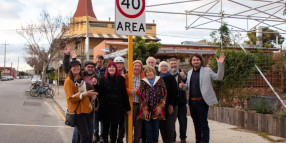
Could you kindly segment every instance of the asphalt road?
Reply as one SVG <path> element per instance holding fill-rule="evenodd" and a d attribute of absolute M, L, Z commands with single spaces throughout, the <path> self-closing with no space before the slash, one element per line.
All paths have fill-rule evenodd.
<path fill-rule="evenodd" d="M 0 143 L 66 143 L 71 143 L 73 129 L 65 125 L 63 120 L 58 112 L 57 107 L 53 100 L 54 99 L 48 99 L 43 95 L 40 97 L 31 97 L 28 91 L 30 86 L 30 79 L 17 79 L 12 81 L 0 81 Z"/>

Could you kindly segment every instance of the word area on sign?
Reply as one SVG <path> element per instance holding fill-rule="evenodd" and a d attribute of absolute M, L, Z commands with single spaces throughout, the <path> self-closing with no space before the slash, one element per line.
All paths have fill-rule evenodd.
<path fill-rule="evenodd" d="M 119 22 L 117 26 L 115 27 L 117 27 L 116 30 L 127 31 L 134 32 L 138 32 L 136 31 L 141 32 L 145 32 L 145 28 L 143 24 L 144 23 L 139 23 L 139 26 L 137 22 L 131 22 L 133 23 L 127 22 Z"/>

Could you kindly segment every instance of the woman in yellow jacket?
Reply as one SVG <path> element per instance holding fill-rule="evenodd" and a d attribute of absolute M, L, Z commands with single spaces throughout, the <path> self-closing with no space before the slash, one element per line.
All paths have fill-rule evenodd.
<path fill-rule="evenodd" d="M 78 89 L 75 85 L 74 81 L 75 79 L 83 77 L 83 75 L 81 71 L 81 64 L 80 62 L 76 60 L 72 60 L 69 64 L 69 69 L 68 78 L 65 80 L 64 87 L 65 92 L 67 101 L 68 108 L 68 112 L 72 113 L 76 110 L 77 115 L 75 121 L 76 122 L 75 126 L 77 127 L 78 131 L 77 139 L 77 143 L 87 143 L 89 140 L 89 134 L 88 127 L 89 115 L 92 110 L 91 109 L 89 97 L 90 97 L 94 100 L 97 96 L 98 93 L 91 90 L 83 94 L 82 93 L 78 93 Z"/>

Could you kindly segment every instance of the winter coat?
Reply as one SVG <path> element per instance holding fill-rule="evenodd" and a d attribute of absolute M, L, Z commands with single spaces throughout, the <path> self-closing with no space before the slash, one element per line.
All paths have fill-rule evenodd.
<path fill-rule="evenodd" d="M 116 77 L 112 77 L 108 76 L 108 78 L 102 77 L 99 82 L 99 84 L 97 90 L 99 94 L 98 96 L 99 102 L 99 119 L 101 122 L 105 122 L 118 123 L 122 122 L 124 118 L 124 113 L 125 115 L 126 111 L 130 111 L 131 109 L 125 85 L 125 79 L 121 76 Z"/>
<path fill-rule="evenodd" d="M 177 104 L 178 106 L 178 87 L 177 82 L 175 78 L 175 77 L 170 74 L 168 75 L 164 77 L 163 76 L 163 80 L 166 86 L 167 92 L 167 96 L 168 94 L 166 101 L 166 108 L 170 105 L 176 106 Z"/>
<path fill-rule="evenodd" d="M 149 114 L 150 119 L 157 119 L 164 120 L 165 118 L 165 114 L 164 109 L 163 107 L 160 115 L 156 115 L 156 109 L 159 105 L 164 107 L 166 101 L 167 93 L 166 87 L 164 81 L 159 76 L 155 76 L 155 81 L 153 87 L 151 87 L 149 82 L 147 78 L 143 78 L 140 83 L 139 94 L 141 98 L 139 116 L 138 114 L 137 119 L 144 119 L 143 115 L 143 111 L 142 109 L 147 107 Z"/>

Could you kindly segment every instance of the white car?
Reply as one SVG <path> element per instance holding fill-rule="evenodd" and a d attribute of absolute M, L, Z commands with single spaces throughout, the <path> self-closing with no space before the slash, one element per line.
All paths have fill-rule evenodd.
<path fill-rule="evenodd" d="M 4 81 L 8 81 L 9 80 L 7 76 L 2 76 L 1 80 Z"/>
<path fill-rule="evenodd" d="M 14 80 L 14 77 L 12 76 L 8 76 L 9 81 L 10 80 Z"/>
<path fill-rule="evenodd" d="M 38 82 L 36 83 L 41 83 L 42 82 L 41 77 L 40 75 L 34 75 L 31 81 L 33 83 L 31 84 Z"/>

